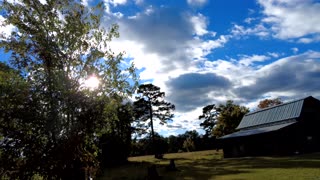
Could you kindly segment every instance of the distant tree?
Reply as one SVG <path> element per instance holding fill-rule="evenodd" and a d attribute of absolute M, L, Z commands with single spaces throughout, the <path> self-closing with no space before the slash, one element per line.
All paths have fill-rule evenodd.
<path fill-rule="evenodd" d="M 175 106 L 172 104 L 168 102 L 164 101 L 165 93 L 160 91 L 160 88 L 152 84 L 143 84 L 138 87 L 137 93 L 136 100 L 134 103 L 134 110 L 135 116 L 139 121 L 138 123 L 142 124 L 148 121 L 149 121 L 147 126 L 145 128 L 151 127 L 151 136 L 153 144 L 155 156 L 156 157 L 158 156 L 157 147 L 156 149 L 154 130 L 154 125 L 153 124 L 155 119 L 159 120 L 162 125 L 166 123 L 173 118 L 173 111 L 175 110 Z"/>
<path fill-rule="evenodd" d="M 214 105 L 216 104 L 212 104 L 204 107 L 202 111 L 202 115 L 199 116 L 199 120 L 200 120 L 204 121 L 199 125 L 206 131 L 206 135 L 211 137 L 213 129 L 215 126 L 217 122 L 217 118 L 219 114 L 220 113 L 218 108 Z"/>
<path fill-rule="evenodd" d="M 149 135 L 141 139 L 139 139 L 133 140 L 132 145 L 132 155 L 137 156 L 154 154 L 153 139 L 151 136 L 151 134 L 149 134 Z M 155 132 L 154 135 L 154 141 L 156 145 L 158 155 L 161 155 L 168 152 L 168 140 L 162 136 Z"/>
<path fill-rule="evenodd" d="M 283 101 L 279 98 L 276 98 L 272 99 L 266 99 L 259 102 L 258 107 L 260 109 L 262 109 L 278 105 L 283 103 Z"/>
<path fill-rule="evenodd" d="M 186 131 L 183 135 L 187 138 L 191 138 L 193 140 L 197 140 L 195 139 L 199 138 L 199 133 L 195 130 L 191 130 L 193 131 Z"/>
<path fill-rule="evenodd" d="M 180 148 L 179 146 L 179 142 L 177 137 L 173 135 L 170 135 L 168 138 L 168 152 L 170 153 L 174 153 L 178 152 L 179 148 Z"/>
<path fill-rule="evenodd" d="M 196 149 L 194 141 L 192 138 L 187 138 L 183 143 L 183 149 L 184 149 L 188 152 L 194 151 Z"/>
<path fill-rule="evenodd" d="M 249 112 L 249 109 L 243 106 L 237 105 L 232 102 L 234 101 L 228 100 L 224 106 L 224 104 L 220 104 L 218 109 L 219 113 L 217 120 L 216 125 L 213 130 L 213 135 L 217 137 L 219 137 L 235 132 L 236 128 L 239 124 L 245 114 Z"/>

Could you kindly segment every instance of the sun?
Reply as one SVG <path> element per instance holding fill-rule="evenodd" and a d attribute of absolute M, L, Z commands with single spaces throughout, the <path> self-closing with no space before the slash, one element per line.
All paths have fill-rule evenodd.
<path fill-rule="evenodd" d="M 100 83 L 98 78 L 94 75 L 91 75 L 85 82 L 85 87 L 89 88 L 89 89 L 93 90 L 98 88 L 99 84 Z"/>

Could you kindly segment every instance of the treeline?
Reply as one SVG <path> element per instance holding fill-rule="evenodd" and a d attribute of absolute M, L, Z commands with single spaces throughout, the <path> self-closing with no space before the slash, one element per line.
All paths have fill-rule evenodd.
<path fill-rule="evenodd" d="M 176 136 L 172 135 L 168 137 L 164 137 L 156 133 L 155 138 L 156 147 L 161 154 L 172 153 L 188 152 L 206 150 L 210 149 L 214 149 L 218 147 L 215 138 L 202 135 L 199 135 L 198 131 L 192 130 L 194 131 L 187 131 L 183 134 L 180 134 Z M 152 143 L 152 138 L 149 136 L 141 139 L 133 139 L 132 144 L 130 156 L 153 155 L 154 150 Z"/>

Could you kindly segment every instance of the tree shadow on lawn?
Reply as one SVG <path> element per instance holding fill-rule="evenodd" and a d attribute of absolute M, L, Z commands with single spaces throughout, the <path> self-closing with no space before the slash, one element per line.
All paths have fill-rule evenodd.
<path fill-rule="evenodd" d="M 282 157 L 247 157 L 243 158 L 221 159 L 198 159 L 194 161 L 190 161 L 190 159 L 184 158 L 171 158 L 175 159 L 177 168 L 181 171 L 175 172 L 176 177 L 181 177 L 182 179 L 186 177 L 190 177 L 196 179 L 209 179 L 215 177 L 215 176 L 226 175 L 245 173 L 249 173 L 257 169 L 280 168 L 284 169 L 309 168 L 313 168 L 315 169 L 320 167 L 320 152 L 315 154 L 303 155 L 298 156 Z"/>
<path fill-rule="evenodd" d="M 220 169 L 226 170 L 230 170 L 247 171 L 251 169 L 255 169 L 278 168 L 288 169 L 293 168 L 320 168 L 320 161 L 319 157 L 317 158 L 312 158 L 288 157 L 256 157 L 242 158 L 224 159 L 218 160 L 214 159 L 212 160 L 204 159 L 200 159 L 196 161 L 190 162 L 186 161 L 180 166 L 187 167 L 206 167 L 215 169 L 219 171 Z"/>
<path fill-rule="evenodd" d="M 147 173 L 147 168 L 154 164 L 156 164 L 158 174 L 160 175 L 161 179 L 167 180 L 182 179 L 213 179 L 218 176 L 237 174 L 246 173 L 250 173 L 256 169 L 279 168 L 283 168 L 287 169 L 294 168 L 316 168 L 320 167 L 320 154 L 315 154 L 315 155 L 284 157 L 249 157 L 241 158 L 219 159 L 214 158 L 210 159 L 206 158 L 202 159 L 178 158 L 165 158 L 161 160 L 156 160 L 153 162 L 141 161 L 143 162 L 129 162 L 129 164 L 113 169 L 108 169 L 103 179 L 136 179 L 134 180 L 146 179 Z M 167 168 L 171 159 L 174 159 L 177 171 L 168 171 Z"/>
<path fill-rule="evenodd" d="M 248 171 L 242 170 L 235 170 L 206 166 L 205 164 L 199 163 L 195 164 L 183 162 L 180 162 L 186 160 L 180 157 L 179 160 L 175 160 L 177 171 L 171 171 L 167 170 L 170 160 L 168 159 L 161 161 L 161 163 L 156 163 L 156 168 L 161 180 L 168 180 L 191 179 L 203 179 L 201 180 L 211 179 L 219 175 L 226 175 L 244 173 Z M 147 176 L 147 168 L 151 166 L 155 163 L 147 162 L 131 162 L 128 164 L 120 167 L 114 168 L 109 168 L 105 170 L 103 177 L 98 178 L 100 179 L 126 180 L 145 180 Z"/>

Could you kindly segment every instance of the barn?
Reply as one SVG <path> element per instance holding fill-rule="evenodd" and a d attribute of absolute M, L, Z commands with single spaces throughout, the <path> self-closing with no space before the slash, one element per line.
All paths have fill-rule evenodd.
<path fill-rule="evenodd" d="M 311 96 L 305 98 L 293 101 L 276 106 L 248 113 L 243 118 L 237 128 L 237 131 L 231 134 L 226 135 L 220 138 L 225 157 L 259 156 L 264 155 L 285 155 L 296 154 L 320 151 L 320 101 Z"/>

